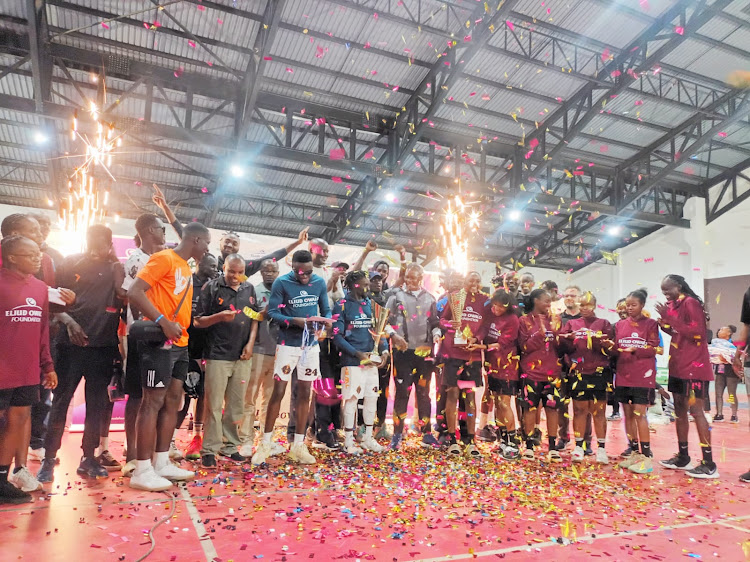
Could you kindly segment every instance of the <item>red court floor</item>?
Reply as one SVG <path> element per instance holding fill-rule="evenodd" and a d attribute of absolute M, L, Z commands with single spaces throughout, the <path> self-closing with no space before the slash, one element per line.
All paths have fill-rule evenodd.
<path fill-rule="evenodd" d="M 84 481 L 75 474 L 81 434 L 66 435 L 55 482 L 36 495 L 35 503 L 22 506 L 0 506 L 0 560 L 44 562 L 80 560 L 136 561 L 150 550 L 148 530 L 164 517 L 172 516 L 154 531 L 155 548 L 148 561 L 217 561 L 376 560 L 381 561 L 493 559 L 555 559 L 676 560 L 680 558 L 750 560 L 750 484 L 739 483 L 738 476 L 750 468 L 750 437 L 747 408 L 740 410 L 740 424 L 714 424 L 712 431 L 715 456 L 722 476 L 719 480 L 693 481 L 682 473 L 657 467 L 650 476 L 635 475 L 610 465 L 603 468 L 589 461 L 572 467 L 568 454 L 563 464 L 551 466 L 542 461 L 505 462 L 483 445 L 484 458 L 477 460 L 447 458 L 443 452 L 420 449 L 413 438 L 402 452 L 348 459 L 342 454 L 318 454 L 319 463 L 311 468 L 288 464 L 285 458 L 274 459 L 268 468 L 220 464 L 218 471 L 200 471 L 195 482 L 174 489 L 171 497 L 131 490 L 117 472 L 108 480 Z M 651 444 L 657 458 L 668 458 L 676 450 L 674 425 L 657 427 Z M 624 449 L 623 426 L 617 422 L 610 424 L 608 450 L 612 456 Z M 118 454 L 122 448 L 123 432 L 111 436 Z M 695 430 L 691 428 L 691 455 L 699 453 Z"/>

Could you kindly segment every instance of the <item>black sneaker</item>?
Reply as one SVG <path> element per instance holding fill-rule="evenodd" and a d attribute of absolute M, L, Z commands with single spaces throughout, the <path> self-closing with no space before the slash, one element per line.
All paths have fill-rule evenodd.
<path fill-rule="evenodd" d="M 104 450 L 96 459 L 100 465 L 108 471 L 118 471 L 122 469 L 121 465 L 113 456 L 108 450 Z"/>
<path fill-rule="evenodd" d="M 531 439 L 536 447 L 542 446 L 541 445 L 542 434 L 541 429 L 535 428 L 531 436 Z"/>
<path fill-rule="evenodd" d="M 103 467 L 95 457 L 82 457 L 78 468 L 77 469 L 77 474 L 90 478 L 108 478 L 108 473 L 107 469 Z"/>
<path fill-rule="evenodd" d="M 20 504 L 32 502 L 32 498 L 31 494 L 24 492 L 7 481 L 0 482 L 0 504 L 6 503 L 9 504 Z"/>
<path fill-rule="evenodd" d="M 591 447 L 591 446 L 587 444 L 585 449 L 584 450 L 584 455 L 587 456 L 593 456 L 595 453 Z"/>
<path fill-rule="evenodd" d="M 497 436 L 495 428 L 487 425 L 479 431 L 476 435 L 477 440 L 484 442 L 493 442 L 497 440 Z"/>
<path fill-rule="evenodd" d="M 621 459 L 622 458 L 629 458 L 634 451 L 630 445 L 620 454 Z"/>
<path fill-rule="evenodd" d="M 734 424 L 738 424 L 739 422 L 738 416 L 736 415 L 732 415 L 730 419 L 730 422 Z"/>
<path fill-rule="evenodd" d="M 750 483 L 750 471 L 740 475 L 739 479 L 741 482 Z"/>
<path fill-rule="evenodd" d="M 206 454 L 201 457 L 201 466 L 204 468 L 216 468 L 217 466 L 215 455 L 211 454 Z"/>
<path fill-rule="evenodd" d="M 724 422 L 725 419 L 723 415 L 720 415 L 718 414 L 713 417 L 713 422 Z"/>
<path fill-rule="evenodd" d="M 569 440 L 563 439 L 558 439 L 558 440 L 555 446 L 555 450 L 560 451 L 562 451 L 566 449 L 569 443 Z"/>
<path fill-rule="evenodd" d="M 36 477 L 39 482 L 45 483 L 52 482 L 54 478 L 55 459 L 51 459 L 45 458 L 42 462 L 39 470 Z"/>
<path fill-rule="evenodd" d="M 670 469 L 685 470 L 689 469 L 690 460 L 690 456 L 682 457 L 678 454 L 675 454 L 671 459 L 659 461 L 660 464 L 666 468 Z"/>
<path fill-rule="evenodd" d="M 707 463 L 704 460 L 693 469 L 685 471 L 686 475 L 693 478 L 706 479 L 714 479 L 719 478 L 719 474 L 715 463 Z"/>
<path fill-rule="evenodd" d="M 320 438 L 316 437 L 312 444 L 313 448 L 320 450 L 336 451 L 340 450 L 341 446 L 337 439 L 333 434 L 329 432 L 323 436 L 322 441 Z"/>
<path fill-rule="evenodd" d="M 247 457 L 244 456 L 239 453 L 240 452 L 236 452 L 229 455 L 223 453 L 221 454 L 223 458 L 230 460 L 236 463 L 242 463 L 246 461 L 247 461 Z"/>

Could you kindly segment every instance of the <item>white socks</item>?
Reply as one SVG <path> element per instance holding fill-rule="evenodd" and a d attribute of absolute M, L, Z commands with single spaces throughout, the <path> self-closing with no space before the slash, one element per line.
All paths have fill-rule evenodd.
<path fill-rule="evenodd" d="M 151 469 L 152 469 L 152 464 L 150 460 L 136 460 L 136 467 L 133 475 L 139 475 Z"/>
<path fill-rule="evenodd" d="M 168 450 L 163 452 L 156 452 L 154 455 L 154 469 L 157 470 L 166 466 L 169 462 L 169 454 Z"/>
<path fill-rule="evenodd" d="M 294 434 L 294 445 L 301 444 L 304 442 L 304 434 Z"/>
<path fill-rule="evenodd" d="M 272 440 L 273 432 L 263 433 L 263 442 L 266 443 L 270 444 Z"/>
<path fill-rule="evenodd" d="M 373 425 L 366 425 L 365 428 L 365 439 L 368 440 L 372 438 L 373 429 Z"/>

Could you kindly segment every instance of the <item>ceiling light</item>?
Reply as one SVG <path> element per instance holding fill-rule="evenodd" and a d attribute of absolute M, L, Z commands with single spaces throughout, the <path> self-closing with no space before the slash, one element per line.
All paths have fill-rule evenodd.
<path fill-rule="evenodd" d="M 239 178 L 244 176 L 245 171 L 243 167 L 238 165 L 232 165 L 230 169 L 231 175 L 236 178 Z"/>
<path fill-rule="evenodd" d="M 621 233 L 622 229 L 620 225 L 615 225 L 608 228 L 608 234 L 613 236 L 617 236 Z"/>
<path fill-rule="evenodd" d="M 396 196 L 394 192 L 390 191 L 385 194 L 385 197 L 388 202 L 393 202 L 396 200 Z"/>
<path fill-rule="evenodd" d="M 33 136 L 33 139 L 36 144 L 41 145 L 46 143 L 48 139 L 48 138 L 45 134 L 40 131 L 36 131 Z"/>
<path fill-rule="evenodd" d="M 521 212 L 518 210 L 511 210 L 508 216 L 510 220 L 519 220 L 521 217 Z"/>

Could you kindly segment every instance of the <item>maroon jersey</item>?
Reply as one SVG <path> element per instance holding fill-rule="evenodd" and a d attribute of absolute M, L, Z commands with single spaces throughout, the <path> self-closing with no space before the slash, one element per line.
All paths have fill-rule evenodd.
<path fill-rule="evenodd" d="M 489 307 L 483 323 L 477 338 L 488 345 L 497 344 L 500 348 L 491 350 L 485 351 L 485 362 L 489 376 L 506 380 L 518 380 L 519 361 L 518 346 L 519 318 L 510 310 L 500 316 L 495 316 Z"/>
<path fill-rule="evenodd" d="M 468 326 L 474 338 L 479 331 L 485 316 L 489 311 L 488 295 L 480 292 L 472 294 L 467 294 L 462 314 L 460 331 L 464 332 Z M 479 361 L 481 357 L 480 351 L 469 352 L 464 346 L 456 346 L 454 342 L 455 330 L 450 323 L 453 318 L 452 309 L 449 300 L 441 316 L 441 325 L 446 330 L 440 352 L 445 357 L 467 361 Z"/>
<path fill-rule="evenodd" d="M 667 303 L 669 310 L 662 324 L 662 329 L 673 338 L 670 343 L 669 366 L 669 376 L 681 379 L 700 381 L 709 381 L 714 379 L 709 357 L 706 320 L 704 311 L 699 302 L 690 296 Z"/>
<path fill-rule="evenodd" d="M 24 275 L 3 267 L 0 271 L 0 335 L 0 390 L 40 384 L 40 374 L 55 371 L 50 354 L 49 333 L 48 287 L 45 283 L 30 275 Z"/>
<path fill-rule="evenodd" d="M 589 319 L 579 318 L 569 320 L 560 333 L 571 333 L 575 334 L 575 339 L 560 339 L 568 355 L 573 369 L 584 375 L 590 375 L 601 373 L 604 368 L 608 368 L 610 361 L 601 345 L 601 340 L 592 336 L 600 336 L 607 339 L 612 339 L 614 332 L 610 322 L 604 319 L 594 317 Z"/>
<path fill-rule="evenodd" d="M 656 353 L 660 344 L 658 323 L 653 319 L 641 316 L 637 319 L 627 318 L 619 321 L 615 326 L 615 347 L 612 353 L 616 355 L 616 364 L 615 387 L 624 387 L 656 388 Z M 635 351 L 625 353 L 621 351 L 632 347 Z"/>
<path fill-rule="evenodd" d="M 520 371 L 534 381 L 546 381 L 552 378 L 561 377 L 561 364 L 559 359 L 557 331 L 553 326 L 548 316 L 534 313 L 530 313 L 520 318 L 519 325 Z"/>

